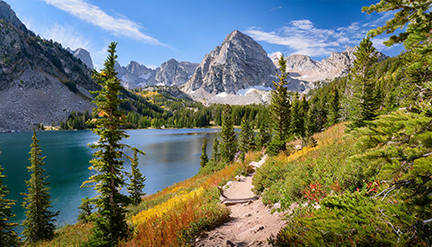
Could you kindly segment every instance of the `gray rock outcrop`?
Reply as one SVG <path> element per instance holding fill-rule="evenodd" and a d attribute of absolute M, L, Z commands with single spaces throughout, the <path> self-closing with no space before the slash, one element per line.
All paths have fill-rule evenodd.
<path fill-rule="evenodd" d="M 69 48 L 66 49 L 71 53 L 77 58 L 81 60 L 88 68 L 92 70 L 94 69 L 92 59 L 89 52 L 86 50 L 82 48 L 79 48 L 74 51 Z"/>
<path fill-rule="evenodd" d="M 290 73 L 290 77 L 306 84 L 313 82 L 326 80 L 347 75 L 354 64 L 355 58 L 354 52 L 356 51 L 356 47 L 348 47 L 344 52 L 332 52 L 330 56 L 320 61 L 316 61 L 305 55 L 293 55 L 285 57 L 287 64 L 287 69 Z M 281 53 L 275 53 L 271 58 L 274 64 L 279 67 L 278 63 L 279 55 Z M 379 62 L 389 57 L 379 52 L 378 54 Z"/>
<path fill-rule="evenodd" d="M 128 89 L 132 89 L 138 87 L 143 87 L 147 85 L 153 85 L 156 71 L 152 69 L 138 63 L 132 60 L 126 67 L 121 66 L 120 64 L 116 62 L 115 68 L 118 73 L 118 78 L 120 78 L 123 86 Z"/>
<path fill-rule="evenodd" d="M 122 80 L 122 84 L 125 88 L 132 89 L 138 87 L 152 86 L 156 85 L 163 86 L 180 86 L 186 83 L 194 72 L 198 64 L 194 63 L 186 62 L 179 62 L 174 59 L 171 59 L 161 64 L 161 66 L 155 69 L 147 68 L 147 67 L 136 62 L 132 60 L 125 68 L 118 63 L 116 63 L 115 68 L 118 73 L 118 77 Z"/>
<path fill-rule="evenodd" d="M 2 0 L 0 0 L 0 19 L 9 24 L 24 32 L 26 32 L 28 31 L 24 24 L 18 19 L 15 13 L 7 3 Z"/>
<path fill-rule="evenodd" d="M 174 59 L 171 59 L 161 64 L 163 65 L 156 69 L 156 78 L 155 78 L 159 85 L 170 86 L 180 86 L 184 84 L 188 81 L 195 71 L 198 65 L 199 64 L 188 62 L 179 62 Z"/>
<path fill-rule="evenodd" d="M 3 19 L 0 23 L 0 132 L 14 132 L 31 131 L 35 124 L 51 125 L 51 123 L 57 125 L 68 117 L 71 111 L 80 111 L 91 110 L 94 106 L 91 102 L 93 96 L 87 91 L 92 90 L 98 90 L 99 86 L 91 80 L 90 70 L 78 59 L 56 42 L 44 40 L 25 28 L 13 11 L 5 2 L 0 1 L 0 15 Z"/>
<path fill-rule="evenodd" d="M 273 88 L 272 81 L 277 70 L 272 61 L 268 58 L 267 54 L 259 44 L 251 38 L 239 31 L 235 30 L 225 38 L 222 44 L 206 55 L 198 66 L 191 78 L 182 89 L 188 93 L 201 89 L 208 93 L 213 94 L 225 93 L 230 94 L 237 94 L 240 90 L 258 86 L 266 88 Z"/>

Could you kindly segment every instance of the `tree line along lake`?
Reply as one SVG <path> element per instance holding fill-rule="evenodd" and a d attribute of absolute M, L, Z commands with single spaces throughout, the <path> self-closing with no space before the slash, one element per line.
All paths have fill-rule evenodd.
<path fill-rule="evenodd" d="M 60 211 L 60 215 L 56 218 L 58 226 L 75 223 L 79 213 L 78 207 L 81 203 L 81 198 L 92 197 L 96 195 L 92 188 L 80 188 L 83 182 L 87 180 L 94 172 L 88 169 L 95 150 L 89 147 L 88 143 L 96 143 L 99 138 L 90 131 L 46 131 L 37 133 L 42 152 L 42 157 L 46 156 L 44 168 L 50 188 L 52 211 Z M 142 174 L 146 176 L 144 192 L 151 194 L 171 185 L 191 177 L 197 173 L 200 167 L 200 159 L 202 143 L 204 138 L 208 141 L 207 154 L 211 156 L 211 149 L 215 136 L 219 129 L 144 129 L 140 130 L 130 130 L 126 132 L 131 136 L 123 142 L 133 147 L 137 147 L 145 152 L 145 156 L 139 155 L 139 168 Z M 3 174 L 7 176 L 2 182 L 8 186 L 10 193 L 6 198 L 15 200 L 16 204 L 13 209 L 16 216 L 11 220 L 20 223 L 25 219 L 25 210 L 21 206 L 24 197 L 19 193 L 27 192 L 25 180 L 29 180 L 30 174 L 26 167 L 30 165 L 29 156 L 32 133 L 9 133 L 0 135 L 0 164 L 4 169 Z M 125 163 L 125 170 L 130 172 L 130 162 L 128 159 Z M 126 154 L 133 156 L 132 150 L 128 150 Z"/>

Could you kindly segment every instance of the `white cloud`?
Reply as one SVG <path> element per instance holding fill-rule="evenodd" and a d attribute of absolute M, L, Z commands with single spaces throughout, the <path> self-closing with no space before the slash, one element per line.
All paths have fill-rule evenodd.
<path fill-rule="evenodd" d="M 313 25 L 311 21 L 309 20 L 296 20 L 291 22 L 292 25 L 301 29 L 307 30 L 311 30 L 313 27 Z"/>
<path fill-rule="evenodd" d="M 138 23 L 134 22 L 123 16 L 114 17 L 106 13 L 97 6 L 93 5 L 89 3 L 84 0 L 43 0 L 47 3 L 50 4 L 79 18 L 84 21 L 88 22 L 110 32 L 114 35 L 119 36 L 124 36 L 140 41 L 154 45 L 160 45 L 167 46 L 156 39 L 145 34 L 141 32 L 142 26 Z"/>
<path fill-rule="evenodd" d="M 378 50 L 383 51 L 391 49 L 392 48 L 387 46 L 383 43 L 389 39 L 387 38 L 374 38 L 370 40 L 372 41 L 374 47 Z M 398 46 L 402 44 L 395 44 L 397 45 L 392 45 L 394 46 Z"/>
<path fill-rule="evenodd" d="M 32 19 L 22 18 L 22 20 L 26 27 L 45 39 L 50 40 L 50 39 L 57 42 L 61 43 L 64 48 L 70 47 L 73 51 L 78 48 L 83 48 L 87 50 L 91 49 L 91 42 L 83 37 L 84 36 L 77 32 L 72 26 L 68 25 L 64 26 L 56 23 L 48 27 L 38 26 L 40 25 L 35 25 Z"/>
<path fill-rule="evenodd" d="M 387 20 L 392 17 L 392 14 L 385 13 L 377 19 L 358 22 L 354 22 L 347 26 L 328 29 L 324 29 L 316 28 L 312 22 L 306 19 L 300 20 L 293 20 L 288 24 L 276 30 L 270 31 L 265 31 L 257 27 L 252 27 L 243 32 L 258 41 L 263 41 L 272 44 L 285 46 L 287 55 L 298 54 L 308 55 L 312 57 L 321 58 L 329 55 L 334 51 L 339 51 L 343 48 L 357 46 L 366 35 L 370 28 L 377 25 L 381 25 Z M 374 39 L 374 44 L 377 49 L 382 51 L 388 49 L 382 42 L 388 39 L 383 37 Z"/>
<path fill-rule="evenodd" d="M 278 10 L 276 9 L 281 9 L 282 7 L 283 6 L 279 6 L 277 7 L 276 7 L 270 10 L 271 11 Z"/>
<path fill-rule="evenodd" d="M 99 70 L 103 69 L 103 64 L 108 54 L 108 47 L 110 43 L 107 41 L 105 41 L 105 45 L 101 48 L 97 50 L 93 50 L 91 51 L 91 55 L 94 65 L 94 67 L 98 69 Z"/>

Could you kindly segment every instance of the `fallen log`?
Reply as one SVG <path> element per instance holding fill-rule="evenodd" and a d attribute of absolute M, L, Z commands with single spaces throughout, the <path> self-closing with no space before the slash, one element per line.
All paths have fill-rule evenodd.
<path fill-rule="evenodd" d="M 259 197 L 257 196 L 252 197 L 248 198 L 232 199 L 227 197 L 223 194 L 223 192 L 222 188 L 218 187 L 218 188 L 220 191 L 220 199 L 222 204 L 229 205 L 242 204 L 247 203 L 251 203 L 254 201 L 259 199 Z"/>

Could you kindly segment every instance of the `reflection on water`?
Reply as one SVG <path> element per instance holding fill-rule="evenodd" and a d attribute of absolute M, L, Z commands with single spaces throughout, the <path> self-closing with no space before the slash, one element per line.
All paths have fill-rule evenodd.
<path fill-rule="evenodd" d="M 199 169 L 202 142 L 205 137 L 208 141 L 207 153 L 210 157 L 213 140 L 219 129 L 168 129 L 166 130 L 131 130 L 127 132 L 131 137 L 123 142 L 141 149 L 147 154 L 139 157 L 139 167 L 141 171 L 147 178 L 144 191 L 150 195 L 166 187 L 195 175 Z M 59 224 L 74 223 L 78 215 L 78 207 L 85 196 L 93 197 L 97 194 L 90 188 L 80 188 L 81 184 L 93 173 L 87 169 L 94 150 L 88 147 L 88 143 L 95 143 L 99 138 L 89 131 L 63 131 L 59 132 L 39 132 L 38 137 L 42 152 L 42 156 L 46 156 L 44 169 L 50 183 L 53 211 L 61 211 L 57 219 Z M 10 193 L 8 197 L 17 201 L 14 210 L 16 221 L 21 222 L 24 218 L 24 212 L 20 205 L 24 198 L 19 194 L 26 191 L 26 186 L 24 181 L 29 179 L 30 175 L 27 170 L 32 133 L 11 133 L 9 134 L 0 134 L 0 165 L 5 169 L 3 173 L 9 177 L 3 179 L 4 184 L 8 186 Z M 130 172 L 130 161 L 125 161 L 125 169 Z M 132 150 L 127 150 L 128 155 L 132 155 Z"/>

